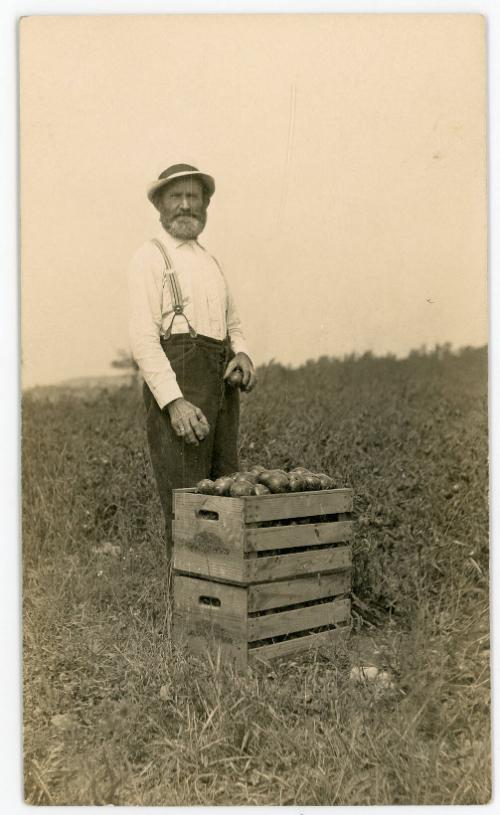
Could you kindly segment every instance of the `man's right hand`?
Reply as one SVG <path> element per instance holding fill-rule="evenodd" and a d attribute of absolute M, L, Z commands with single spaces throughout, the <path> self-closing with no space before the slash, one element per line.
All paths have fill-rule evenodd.
<path fill-rule="evenodd" d="M 167 407 L 174 432 L 188 443 L 198 445 L 208 434 L 210 429 L 208 421 L 202 411 L 184 398 L 178 398 L 169 403 Z"/>

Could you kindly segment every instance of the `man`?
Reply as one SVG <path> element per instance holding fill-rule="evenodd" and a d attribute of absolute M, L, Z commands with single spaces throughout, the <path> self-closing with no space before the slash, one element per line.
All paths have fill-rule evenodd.
<path fill-rule="evenodd" d="M 237 312 L 220 265 L 197 240 L 206 223 L 208 206 L 215 189 L 214 179 L 190 164 L 179 164 L 168 167 L 148 189 L 148 198 L 160 213 L 160 228 L 156 237 L 141 246 L 131 261 L 128 274 L 131 315 L 129 328 L 132 352 L 144 379 L 144 397 L 147 410 L 147 433 L 152 464 L 166 521 L 167 557 L 171 560 L 172 548 L 171 525 L 173 489 L 195 485 L 199 480 L 209 477 L 214 479 L 238 469 L 237 437 L 239 414 L 239 389 L 227 381 L 237 370 L 240 374 L 241 388 L 248 392 L 255 386 L 256 378 Z"/>

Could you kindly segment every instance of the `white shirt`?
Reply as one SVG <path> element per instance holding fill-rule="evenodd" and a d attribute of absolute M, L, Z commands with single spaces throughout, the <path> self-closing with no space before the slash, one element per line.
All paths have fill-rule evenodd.
<path fill-rule="evenodd" d="M 141 246 L 132 258 L 128 268 L 128 283 L 130 306 L 129 334 L 132 353 L 145 380 L 161 409 L 172 400 L 183 396 L 169 361 L 160 344 L 160 332 L 164 332 L 170 325 L 174 312 L 169 285 L 163 285 L 165 266 L 161 251 L 149 240 Z M 156 236 L 164 245 L 178 278 L 183 298 L 184 312 L 190 324 L 199 334 L 221 340 L 228 336 L 234 353 L 243 352 L 249 355 L 239 316 L 225 278 L 219 265 L 197 240 L 184 240 L 174 238 L 161 227 Z M 172 333 L 186 333 L 189 329 L 183 316 L 176 316 L 171 329 Z"/>

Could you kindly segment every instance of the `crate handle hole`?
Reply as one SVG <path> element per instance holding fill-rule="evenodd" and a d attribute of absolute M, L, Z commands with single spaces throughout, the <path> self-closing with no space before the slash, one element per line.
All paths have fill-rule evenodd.
<path fill-rule="evenodd" d="M 196 513 L 199 518 L 205 520 L 212 520 L 216 521 L 219 520 L 219 513 L 213 510 L 209 510 L 199 509 Z"/>
<path fill-rule="evenodd" d="M 206 596 L 199 596 L 199 604 L 204 605 L 215 607 L 220 607 L 221 603 L 220 599 L 216 597 Z"/>

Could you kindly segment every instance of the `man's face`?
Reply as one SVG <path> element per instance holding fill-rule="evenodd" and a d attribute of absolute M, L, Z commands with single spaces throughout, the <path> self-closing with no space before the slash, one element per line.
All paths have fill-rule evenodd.
<path fill-rule="evenodd" d="M 195 239 L 202 231 L 206 223 L 208 199 L 204 194 L 203 186 L 200 180 L 195 178 L 185 178 L 173 181 L 168 184 L 158 198 L 157 205 L 161 215 L 160 220 L 163 226 L 173 237 L 185 240 Z"/>

